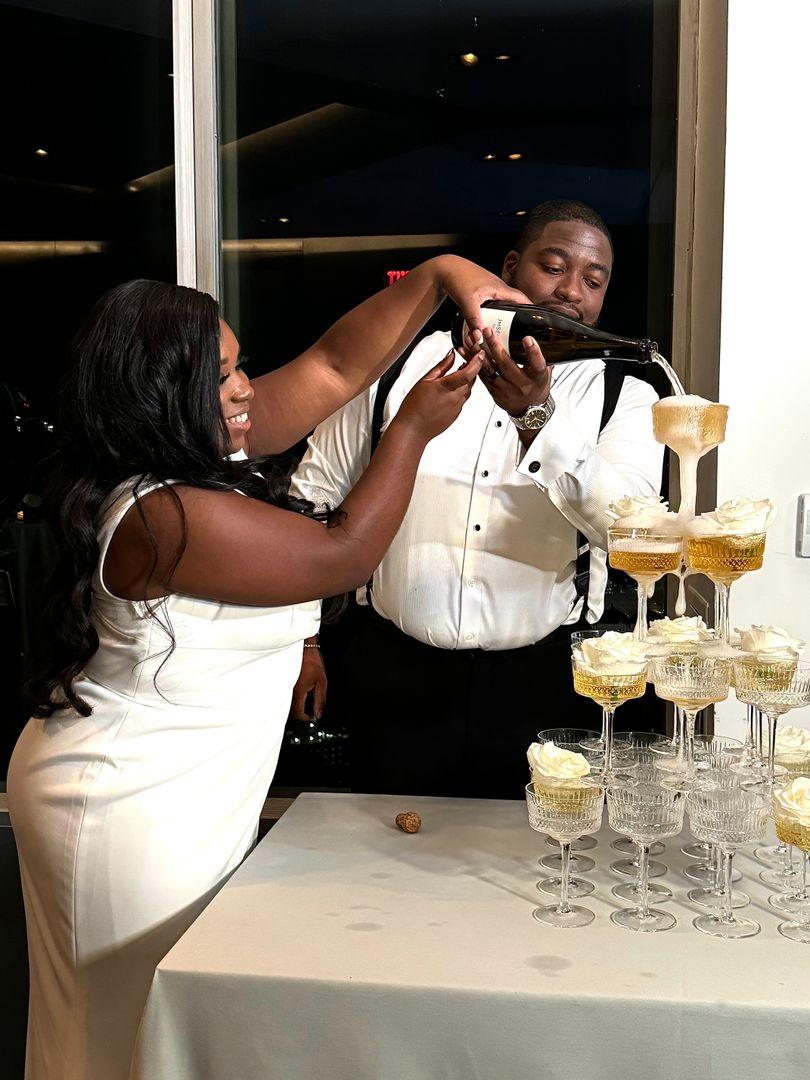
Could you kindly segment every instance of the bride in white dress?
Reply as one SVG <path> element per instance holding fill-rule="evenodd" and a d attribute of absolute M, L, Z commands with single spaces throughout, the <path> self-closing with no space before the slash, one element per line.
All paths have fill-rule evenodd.
<path fill-rule="evenodd" d="M 492 276 L 460 258 L 442 257 L 423 265 L 340 320 L 318 343 L 293 362 L 250 383 L 239 365 L 237 341 L 209 296 L 181 287 L 141 281 L 120 286 L 101 300 L 78 339 L 60 427 L 64 436 L 54 508 L 62 558 L 46 662 L 31 686 L 34 713 L 15 749 L 7 779 L 11 818 L 19 851 L 28 930 L 31 981 L 26 1080 L 125 1080 L 154 968 L 243 858 L 255 840 L 259 813 L 275 768 L 304 638 L 316 632 L 319 598 L 347 591 L 368 580 L 402 520 L 423 446 L 453 421 L 469 394 L 481 356 L 464 365 L 450 355 L 414 389 L 384 436 L 368 470 L 336 514 L 320 513 L 287 497 L 285 473 L 274 458 L 380 376 L 448 293 L 456 299 L 474 328 L 480 328 L 478 304 L 486 298 L 525 299 Z"/>

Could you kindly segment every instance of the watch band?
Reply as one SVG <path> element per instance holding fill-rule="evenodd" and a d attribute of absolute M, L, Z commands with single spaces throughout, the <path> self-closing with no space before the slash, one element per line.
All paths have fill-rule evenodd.
<path fill-rule="evenodd" d="M 519 431 L 531 431 L 536 432 L 540 430 L 547 424 L 555 409 L 554 398 L 550 394 L 545 402 L 529 406 L 519 417 L 510 417 L 512 422 Z"/>

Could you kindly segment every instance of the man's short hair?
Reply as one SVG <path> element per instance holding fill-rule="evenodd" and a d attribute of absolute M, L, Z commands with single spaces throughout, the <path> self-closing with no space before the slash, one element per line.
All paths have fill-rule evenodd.
<path fill-rule="evenodd" d="M 524 219 L 523 226 L 515 242 L 515 249 L 521 254 L 541 233 L 548 224 L 560 221 L 579 221 L 602 232 L 608 240 L 612 258 L 614 253 L 612 237 L 604 220 L 598 212 L 586 204 L 572 200 L 548 200 L 532 208 Z"/>

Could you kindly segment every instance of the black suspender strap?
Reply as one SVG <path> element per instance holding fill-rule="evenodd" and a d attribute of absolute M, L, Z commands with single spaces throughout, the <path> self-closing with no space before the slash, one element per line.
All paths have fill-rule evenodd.
<path fill-rule="evenodd" d="M 380 441 L 384 419 L 384 410 L 391 388 L 398 378 L 413 351 L 422 338 L 417 336 L 394 363 L 384 372 L 379 381 L 373 409 L 372 418 L 370 446 L 370 454 L 373 455 Z"/>
<path fill-rule="evenodd" d="M 380 441 L 384 419 L 385 405 L 391 389 L 401 373 L 408 359 L 422 338 L 417 336 L 394 363 L 383 374 L 378 382 L 378 386 L 373 408 L 370 443 L 370 454 L 372 457 Z M 372 579 L 366 585 L 367 597 L 370 597 L 372 589 Z"/>
<path fill-rule="evenodd" d="M 604 378 L 604 399 L 599 428 L 599 434 L 603 431 L 614 413 L 618 402 L 625 376 L 625 364 L 612 362 L 605 365 Z M 587 603 L 590 577 L 590 548 L 586 537 L 578 530 L 577 535 L 577 552 L 575 572 L 575 587 L 577 600 L 584 597 Z"/>

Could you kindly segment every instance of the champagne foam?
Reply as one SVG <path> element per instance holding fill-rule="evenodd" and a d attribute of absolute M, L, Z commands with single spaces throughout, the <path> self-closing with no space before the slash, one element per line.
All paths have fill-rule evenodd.
<path fill-rule="evenodd" d="M 696 395 L 678 395 L 661 399 L 656 403 L 656 407 L 669 409 L 676 408 L 685 408 L 699 406 L 708 406 L 716 404 L 716 403 Z"/>
<path fill-rule="evenodd" d="M 682 538 L 678 536 L 671 539 L 662 537 L 650 538 L 611 538 L 611 550 L 616 551 L 639 552 L 656 552 L 669 553 L 681 550 Z"/>

